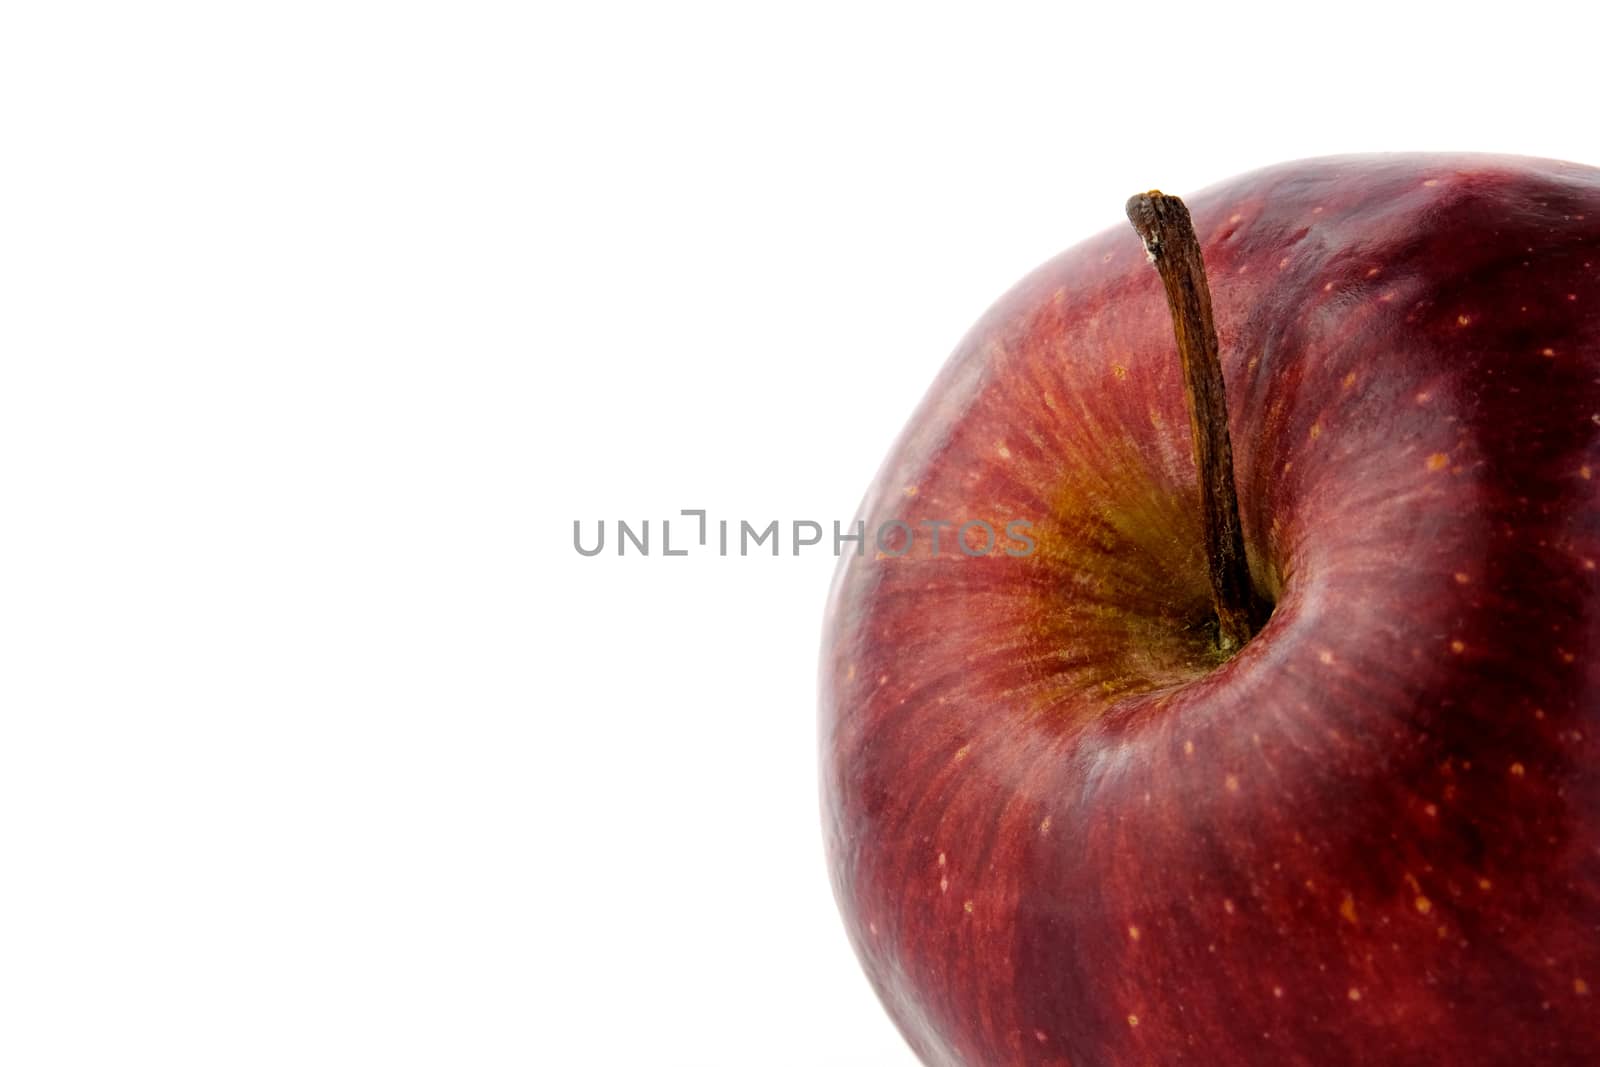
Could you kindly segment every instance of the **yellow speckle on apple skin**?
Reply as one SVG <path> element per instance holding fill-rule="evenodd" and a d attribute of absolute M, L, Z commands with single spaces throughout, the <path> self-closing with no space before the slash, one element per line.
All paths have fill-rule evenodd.
<path fill-rule="evenodd" d="M 1430 455 L 1426 461 L 1426 467 L 1428 471 L 1435 472 L 1443 469 L 1448 465 L 1449 459 L 1447 453 L 1437 452 Z"/>

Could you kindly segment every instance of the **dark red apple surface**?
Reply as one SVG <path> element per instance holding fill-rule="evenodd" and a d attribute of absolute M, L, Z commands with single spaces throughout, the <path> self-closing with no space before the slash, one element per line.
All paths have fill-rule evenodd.
<path fill-rule="evenodd" d="M 820 679 L 823 825 L 835 893 L 866 974 L 911 1046 L 927 1065 L 1600 1064 L 1600 265 L 1600 170 L 1506 156 L 1420 156 L 1326 158 L 1261 170 L 1190 198 L 1214 296 L 1246 549 L 1256 593 L 1274 609 L 1263 629 L 1231 657 L 1217 651 L 1183 383 L 1161 284 L 1134 232 L 1121 225 L 1037 269 L 987 313 L 951 357 L 880 471 L 859 512 L 871 532 L 891 520 L 1030 520 L 1037 549 L 1026 557 L 939 552 L 921 527 L 904 554 L 846 555 L 829 597 Z"/>

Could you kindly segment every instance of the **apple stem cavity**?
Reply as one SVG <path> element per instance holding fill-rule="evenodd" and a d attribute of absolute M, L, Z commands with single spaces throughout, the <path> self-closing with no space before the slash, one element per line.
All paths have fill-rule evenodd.
<path fill-rule="evenodd" d="M 1199 480 L 1208 566 L 1221 651 L 1231 654 L 1249 640 L 1262 613 L 1255 597 L 1244 545 L 1233 466 L 1223 374 L 1209 288 L 1199 242 L 1188 209 L 1180 199 L 1154 190 L 1130 197 L 1125 208 L 1128 215 L 1163 283 L 1184 375 L 1186 397 Z"/>

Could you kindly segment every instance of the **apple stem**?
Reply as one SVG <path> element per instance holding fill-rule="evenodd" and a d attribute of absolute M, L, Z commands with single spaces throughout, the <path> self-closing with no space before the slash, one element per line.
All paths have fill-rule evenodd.
<path fill-rule="evenodd" d="M 1130 197 L 1125 211 L 1163 282 L 1185 380 L 1185 390 L 1200 484 L 1204 534 L 1221 649 L 1226 652 L 1239 648 L 1250 638 L 1257 615 L 1238 506 L 1219 347 L 1201 249 L 1188 209 L 1180 199 L 1155 190 Z"/>

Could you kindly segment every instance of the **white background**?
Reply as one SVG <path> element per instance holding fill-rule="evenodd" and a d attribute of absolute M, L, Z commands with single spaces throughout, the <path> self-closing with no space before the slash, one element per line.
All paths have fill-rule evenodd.
<path fill-rule="evenodd" d="M 1496 4 L 1492 24 L 1462 5 L 1002 7 L 433 4 L 8 4 L 0 31 L 0 1063 L 19 1064 L 908 1065 L 910 1058 L 858 972 L 829 897 L 815 812 L 814 669 L 830 556 L 584 559 L 572 549 L 572 520 L 654 520 L 694 507 L 734 520 L 848 519 L 878 462 L 948 350 L 996 295 L 1046 256 L 1120 220 L 1126 195 L 1155 185 L 1179 193 L 1279 159 L 1341 151 L 1462 148 L 1600 161 L 1593 111 L 1595 17 L 1582 5 Z M 1194 80 L 1164 82 L 1169 57 Z"/>

